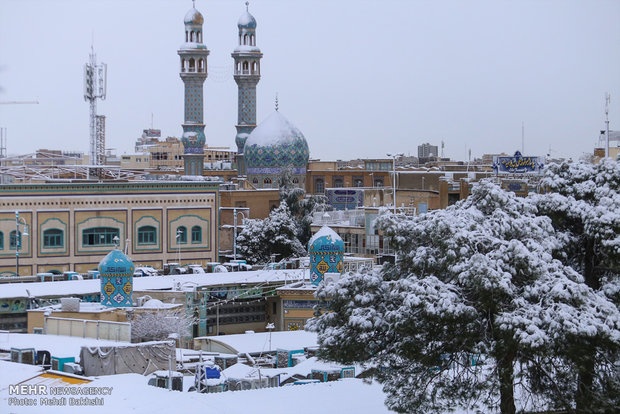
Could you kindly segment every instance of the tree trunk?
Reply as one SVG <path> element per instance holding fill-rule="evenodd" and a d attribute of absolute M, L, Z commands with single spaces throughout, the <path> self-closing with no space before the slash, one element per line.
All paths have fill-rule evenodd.
<path fill-rule="evenodd" d="M 500 394 L 500 410 L 502 414 L 516 414 L 516 409 L 514 399 L 514 367 L 513 365 L 515 356 L 513 351 L 509 351 L 503 354 L 503 358 L 498 359 L 498 367 Z"/>
<path fill-rule="evenodd" d="M 580 414 L 591 412 L 593 400 L 592 394 L 595 370 L 594 356 L 590 346 L 584 346 L 585 352 L 580 358 L 578 365 L 578 380 L 575 398 L 576 406 L 576 413 Z M 594 240 L 589 238 L 585 240 L 584 259 L 584 277 L 586 285 L 597 291 L 600 287 L 600 281 L 596 274 L 595 269 L 597 260 L 595 251 Z"/>
<path fill-rule="evenodd" d="M 594 361 L 590 354 L 584 357 L 585 360 L 579 367 L 578 374 L 578 380 L 576 396 L 575 398 L 576 402 L 576 414 L 590 413 L 592 409 L 593 398 L 592 394 L 592 390 L 594 375 Z"/>

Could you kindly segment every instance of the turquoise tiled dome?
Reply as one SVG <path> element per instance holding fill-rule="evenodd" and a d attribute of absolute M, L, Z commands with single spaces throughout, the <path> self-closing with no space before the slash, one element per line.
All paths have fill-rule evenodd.
<path fill-rule="evenodd" d="M 344 255 L 344 243 L 341 237 L 337 233 L 327 226 L 323 226 L 310 240 L 308 249 L 310 258 L 310 279 L 313 284 L 318 285 L 324 277 L 325 273 L 335 273 L 342 274 L 344 267 L 343 257 Z"/>
<path fill-rule="evenodd" d="M 275 111 L 259 125 L 254 129 L 245 142 L 244 153 L 247 168 L 266 168 L 301 167 L 305 169 L 309 158 L 309 149 L 308 144 L 304 136 L 299 129 L 292 124 L 279 112 Z"/>
<path fill-rule="evenodd" d="M 100 261 L 98 269 L 101 275 L 111 276 L 124 275 L 129 274 L 133 275 L 134 271 L 134 263 L 120 250 L 116 249 L 113 250 Z"/>
<path fill-rule="evenodd" d="M 114 307 L 119 307 L 132 306 L 133 281 L 134 263 L 120 250 L 114 249 L 100 261 L 98 268 L 100 273 L 101 291 L 101 304 L 105 306 Z"/>

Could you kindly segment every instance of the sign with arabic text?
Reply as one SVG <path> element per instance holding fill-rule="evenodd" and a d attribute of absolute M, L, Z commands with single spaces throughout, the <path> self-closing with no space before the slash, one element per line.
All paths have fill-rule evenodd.
<path fill-rule="evenodd" d="M 541 171 L 544 165 L 544 158 L 536 156 L 524 156 L 518 151 L 516 151 L 513 157 L 499 156 L 494 156 L 493 169 L 499 173 L 516 173 L 520 174 L 529 173 L 537 173 Z"/>

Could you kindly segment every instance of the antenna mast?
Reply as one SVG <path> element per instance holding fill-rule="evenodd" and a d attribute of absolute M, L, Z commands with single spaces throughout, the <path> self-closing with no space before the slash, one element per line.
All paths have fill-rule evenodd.
<path fill-rule="evenodd" d="M 105 164 L 105 124 L 104 117 L 97 117 L 96 103 L 97 99 L 105 100 L 106 96 L 107 76 L 107 65 L 104 63 L 97 64 L 93 46 L 91 44 L 91 50 L 89 62 L 84 67 L 84 98 L 90 105 L 90 121 L 89 125 L 90 133 L 90 164 L 98 166 Z"/>
<path fill-rule="evenodd" d="M 609 118 L 608 116 L 609 112 L 610 94 L 606 92 L 605 96 L 605 100 L 606 130 L 606 136 L 605 157 L 609 157 L 609 136 L 610 132 L 609 127 Z"/>

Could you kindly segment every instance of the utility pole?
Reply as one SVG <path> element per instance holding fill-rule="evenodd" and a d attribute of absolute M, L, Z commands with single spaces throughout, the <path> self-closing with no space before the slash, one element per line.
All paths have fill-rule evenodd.
<path fill-rule="evenodd" d="M 606 136 L 605 157 L 609 157 L 609 136 L 610 132 L 609 125 L 609 118 L 608 116 L 609 112 L 610 94 L 606 92 L 605 96 L 605 100 L 606 130 Z"/>

